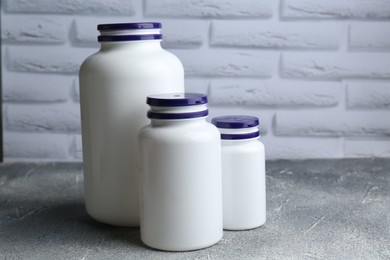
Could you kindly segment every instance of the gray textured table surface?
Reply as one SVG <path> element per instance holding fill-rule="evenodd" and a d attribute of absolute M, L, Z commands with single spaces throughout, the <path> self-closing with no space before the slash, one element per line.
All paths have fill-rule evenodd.
<path fill-rule="evenodd" d="M 154 250 L 144 246 L 139 237 L 139 230 L 135 228 L 119 228 L 98 223 L 89 218 L 84 208 L 82 195 L 83 191 L 81 163 L 33 164 L 4 164 L 0 166 L 0 259 L 7 259 L 390 259 L 390 159 L 347 159 L 337 160 L 267 161 L 267 223 L 262 227 L 254 230 L 241 232 L 224 232 L 224 237 L 217 245 L 203 250 L 173 253 Z"/>

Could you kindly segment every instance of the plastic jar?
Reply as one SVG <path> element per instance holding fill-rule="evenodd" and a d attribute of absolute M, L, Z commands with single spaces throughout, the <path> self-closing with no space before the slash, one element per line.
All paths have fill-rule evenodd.
<path fill-rule="evenodd" d="M 113 225 L 126 226 L 139 226 L 139 198 L 137 156 L 138 146 L 137 136 L 139 129 L 149 122 L 145 116 L 148 108 L 144 101 L 147 95 L 154 93 L 184 92 L 184 77 L 182 64 L 177 57 L 161 48 L 161 23 L 144 22 L 144 23 L 105 24 L 97 25 L 100 32 L 98 40 L 101 44 L 100 50 L 86 59 L 80 69 L 80 96 L 82 127 L 83 157 L 86 208 L 89 215 L 99 221 Z"/>
<path fill-rule="evenodd" d="M 223 199 L 223 209 L 224 229 L 231 230 L 243 230 L 256 228 L 264 224 L 266 220 L 266 198 L 265 175 L 265 160 L 264 145 L 258 140 L 260 135 L 258 127 L 259 123 L 258 118 L 250 116 L 224 116 L 212 118 L 212 123 L 217 126 L 221 133 L 222 159 Z"/>
<path fill-rule="evenodd" d="M 203 94 L 185 93 L 186 94 L 157 95 L 147 97 L 147 103 L 151 106 L 147 116 L 151 119 L 150 125 L 142 128 L 139 134 L 140 150 L 141 194 L 141 239 L 148 246 L 162 250 L 175 251 L 194 250 L 210 246 L 216 243 L 221 239 L 223 234 L 222 205 L 221 157 L 220 148 L 220 134 L 215 126 L 205 121 L 208 114 L 207 103 L 207 96 Z"/>

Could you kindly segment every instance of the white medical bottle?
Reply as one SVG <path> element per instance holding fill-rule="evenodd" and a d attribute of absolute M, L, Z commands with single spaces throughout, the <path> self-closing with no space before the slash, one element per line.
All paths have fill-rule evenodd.
<path fill-rule="evenodd" d="M 258 118 L 250 116 L 224 116 L 212 118 L 212 123 L 217 126 L 221 134 L 223 194 L 223 209 L 224 229 L 229 230 L 244 230 L 256 228 L 264 224 L 266 220 L 266 198 L 265 175 L 265 159 L 264 146 L 259 140 L 260 133 L 258 128 L 259 122 Z"/>
<path fill-rule="evenodd" d="M 171 251 L 180 251 L 193 250 L 207 247 L 216 243 L 222 238 L 223 232 L 220 136 L 218 129 L 206 121 L 208 112 L 206 95 L 194 93 L 174 94 L 148 96 L 147 103 L 151 106 L 147 115 L 151 119 L 151 123 L 142 129 L 139 134 L 140 154 L 141 194 L 141 239 L 147 245 L 157 249 Z"/>
<path fill-rule="evenodd" d="M 97 26 L 100 33 L 98 40 L 101 44 L 100 50 L 86 59 L 81 66 L 79 75 L 80 85 L 80 98 L 81 110 L 85 198 L 86 208 L 89 215 L 96 220 L 113 225 L 134 227 L 139 226 L 139 186 L 137 161 L 138 143 L 137 135 L 140 128 L 149 122 L 145 115 L 148 107 L 144 102 L 147 95 L 154 93 L 161 93 L 180 92 L 184 91 L 184 78 L 182 65 L 177 57 L 161 48 L 161 24 L 153 22 L 144 22 L 140 23 L 102 24 Z"/>

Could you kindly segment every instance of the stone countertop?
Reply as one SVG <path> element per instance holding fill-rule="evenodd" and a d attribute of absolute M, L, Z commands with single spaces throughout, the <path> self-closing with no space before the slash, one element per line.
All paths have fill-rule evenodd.
<path fill-rule="evenodd" d="M 340 160 L 280 160 L 267 162 L 267 223 L 260 228 L 248 231 L 225 231 L 223 239 L 216 245 L 206 249 L 188 252 L 164 252 L 151 249 L 143 245 L 139 236 L 139 229 L 114 227 L 96 222 L 87 215 L 83 203 L 83 186 L 82 167 L 80 163 L 7 163 L 0 165 L 0 259 L 204 259 L 390 259 L 390 159 L 342 159 Z"/>

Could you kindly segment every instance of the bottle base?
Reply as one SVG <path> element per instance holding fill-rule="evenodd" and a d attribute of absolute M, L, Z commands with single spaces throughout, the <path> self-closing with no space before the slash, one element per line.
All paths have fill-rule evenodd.
<path fill-rule="evenodd" d="M 88 215 L 94 220 L 101 223 L 113 226 L 120 227 L 138 228 L 140 227 L 140 223 L 141 222 L 132 220 L 134 221 L 128 220 L 132 218 L 128 218 L 122 217 L 123 218 L 118 218 L 100 217 L 94 214 L 91 214 L 87 208 L 86 210 Z"/>
<path fill-rule="evenodd" d="M 227 231 L 240 231 L 251 230 L 256 229 L 264 225 L 265 224 L 265 220 L 264 222 L 256 225 L 244 226 L 246 225 L 234 225 L 224 226 L 223 229 Z"/>
<path fill-rule="evenodd" d="M 222 239 L 223 233 L 219 238 L 211 242 L 204 243 L 200 243 L 196 245 L 186 246 L 163 246 L 147 242 L 142 239 L 142 237 L 141 236 L 141 241 L 148 247 L 157 250 L 162 251 L 181 252 L 190 251 L 194 251 L 204 249 L 213 246 L 219 242 Z"/>

